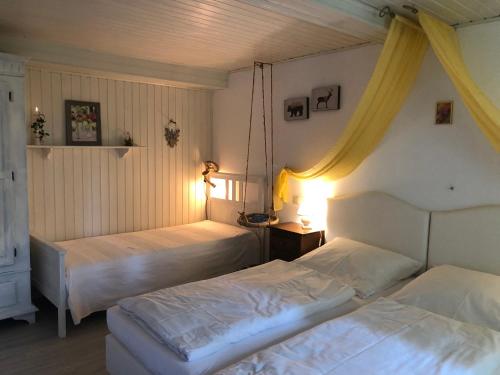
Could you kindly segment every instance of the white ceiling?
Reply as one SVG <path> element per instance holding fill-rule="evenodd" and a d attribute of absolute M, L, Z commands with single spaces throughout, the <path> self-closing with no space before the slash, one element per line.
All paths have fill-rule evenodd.
<path fill-rule="evenodd" d="M 500 0 L 364 0 L 364 2 L 378 7 L 389 6 L 398 13 L 403 14 L 409 14 L 401 7 L 404 5 L 412 5 L 419 9 L 424 10 L 437 16 L 451 25 L 461 24 L 480 21 L 486 18 L 500 16 Z"/>
<path fill-rule="evenodd" d="M 408 3 L 414 4 L 439 16 L 451 24 L 475 21 L 500 14 L 500 0 L 258 0 L 38 0 L 0 0 L 0 35 L 19 37 L 37 41 L 131 58 L 188 66 L 210 68 L 225 71 L 251 66 L 254 59 L 273 62 L 382 40 L 384 33 L 378 23 L 376 7 L 389 5 L 399 13 L 404 13 L 402 5 Z"/>
<path fill-rule="evenodd" d="M 269 61 L 276 61 L 360 44 L 367 41 L 330 29 L 250 5 L 244 1 L 226 0 L 79 0 L 1 0 L 0 31 L 67 45 L 74 47 L 130 57 L 176 64 L 231 70 L 252 65 L 254 59 Z"/>

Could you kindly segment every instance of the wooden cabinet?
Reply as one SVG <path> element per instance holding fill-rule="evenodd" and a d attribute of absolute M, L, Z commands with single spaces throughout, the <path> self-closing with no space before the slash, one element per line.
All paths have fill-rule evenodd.
<path fill-rule="evenodd" d="M 295 259 L 321 246 L 324 242 L 324 232 L 317 230 L 304 230 L 300 224 L 292 222 L 287 222 L 271 226 L 270 231 L 270 260 L 279 259 L 290 261 Z"/>
<path fill-rule="evenodd" d="M 0 53 L 0 319 L 10 318 L 23 319 L 30 322 L 34 321 L 36 308 L 31 303 L 29 243 L 26 171 L 26 134 L 24 88 L 24 60 L 11 55 Z"/>

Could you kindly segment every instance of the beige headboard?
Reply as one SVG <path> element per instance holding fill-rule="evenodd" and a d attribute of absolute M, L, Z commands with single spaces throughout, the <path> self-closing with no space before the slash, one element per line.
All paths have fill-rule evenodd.
<path fill-rule="evenodd" d="M 420 261 L 426 265 L 430 213 L 385 193 L 377 192 L 366 192 L 358 195 L 332 198 L 328 202 L 328 212 L 326 238 L 330 240 L 338 236 L 349 238 L 394 251 Z"/>
<path fill-rule="evenodd" d="M 450 211 L 432 212 L 429 246 L 429 267 L 445 264 L 457 266 L 500 275 L 500 206 L 482 206 Z"/>

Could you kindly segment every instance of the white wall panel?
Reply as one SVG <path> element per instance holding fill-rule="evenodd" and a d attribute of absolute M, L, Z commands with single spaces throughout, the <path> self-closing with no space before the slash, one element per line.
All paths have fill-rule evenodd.
<path fill-rule="evenodd" d="M 136 144 L 146 147 L 132 150 L 121 160 L 114 150 L 82 148 L 53 150 L 51 158 L 45 159 L 41 150 L 33 149 L 28 150 L 28 162 L 30 230 L 44 236 L 49 240 L 60 240 L 161 227 L 197 221 L 204 219 L 204 199 L 196 190 L 201 174 L 201 162 L 209 157 L 211 152 L 211 92 L 113 80 L 32 67 L 27 72 L 27 112 L 30 125 L 34 107 L 38 106 L 47 117 L 48 143 L 60 145 L 65 143 L 64 99 L 98 101 L 101 105 L 102 140 L 105 145 L 119 145 L 124 131 L 130 131 Z M 174 119 L 181 129 L 180 143 L 173 149 L 167 146 L 164 137 L 164 128 L 170 118 Z M 27 142 L 32 143 L 29 135 Z"/>

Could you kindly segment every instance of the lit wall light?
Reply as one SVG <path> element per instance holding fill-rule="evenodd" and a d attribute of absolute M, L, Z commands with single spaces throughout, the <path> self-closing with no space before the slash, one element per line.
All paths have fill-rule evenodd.
<path fill-rule="evenodd" d="M 226 180 L 222 178 L 211 178 L 210 180 L 212 184 L 211 183 L 210 192 L 210 197 L 213 198 L 222 199 L 226 199 Z"/>

